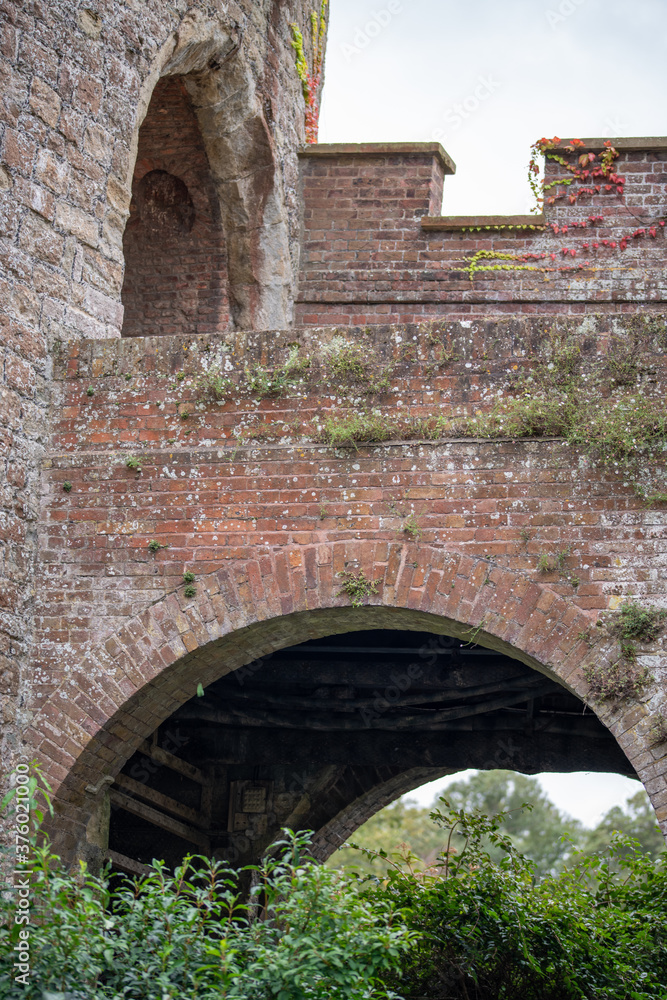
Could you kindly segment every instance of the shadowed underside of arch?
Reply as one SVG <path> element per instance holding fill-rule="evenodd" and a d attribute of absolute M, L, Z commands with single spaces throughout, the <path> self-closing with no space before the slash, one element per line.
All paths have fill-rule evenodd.
<path fill-rule="evenodd" d="M 371 629 L 404 629 L 463 638 L 518 660 L 585 699 L 587 688 L 581 670 L 583 662 L 611 663 L 614 645 L 602 636 L 593 650 L 582 638 L 591 623 L 590 618 L 546 587 L 490 563 L 425 545 L 349 541 L 247 553 L 247 559 L 229 561 L 200 584 L 198 598 L 188 601 L 175 592 L 152 606 L 74 666 L 41 714 L 34 717 L 31 737 L 51 782 L 58 787 L 61 851 L 75 850 L 91 809 L 89 798 L 116 775 L 145 739 L 194 695 L 198 684 L 206 687 L 225 674 L 283 648 L 326 636 Z M 649 791 L 662 763 L 648 753 L 648 712 L 642 704 L 631 704 L 597 711 Z M 342 572 L 362 573 L 377 585 L 366 606 L 354 607 L 340 591 Z M 658 782 L 655 806 L 662 822 L 660 792 L 663 786 Z"/>

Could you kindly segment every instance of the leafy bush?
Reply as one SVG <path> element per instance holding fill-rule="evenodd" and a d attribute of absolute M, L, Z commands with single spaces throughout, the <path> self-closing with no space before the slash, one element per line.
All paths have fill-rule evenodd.
<path fill-rule="evenodd" d="M 45 993 L 64 993 L 68 1000 L 402 1000 L 660 1000 L 667 994 L 667 866 L 638 853 L 635 842 L 617 837 L 608 853 L 579 859 L 569 870 L 537 880 L 533 867 L 500 830 L 505 813 L 491 818 L 458 811 L 431 814 L 444 830 L 444 849 L 436 865 L 418 867 L 408 854 L 391 861 L 387 876 L 352 880 L 313 862 L 307 854 L 309 835 L 287 832 L 261 864 L 238 873 L 221 862 L 189 855 L 173 873 L 157 860 L 141 878 L 94 876 L 82 865 L 70 873 L 39 839 L 39 811 L 34 800 L 35 832 L 31 839 L 31 973 L 27 986 L 13 981 L 13 949 L 17 941 L 12 890 L 0 892 L 0 1000 L 43 1000 Z M 621 856 L 623 872 L 617 875 L 613 864 Z M 251 876 L 249 895 L 240 885 Z"/>
<path fill-rule="evenodd" d="M 189 855 L 172 874 L 162 862 L 154 861 L 148 874 L 139 878 L 94 876 L 82 862 L 77 870 L 68 872 L 35 833 L 32 838 L 31 874 L 30 975 L 27 986 L 14 980 L 14 951 L 20 927 L 13 923 L 15 899 L 10 886 L 0 886 L 0 996 L 4 1000 L 42 1000 L 43 992 L 65 992 L 68 1000 L 240 1000 L 364 1000 L 390 997 L 376 982 L 377 976 L 401 961 L 411 936 L 386 903 L 368 901 L 357 884 L 315 863 L 307 854 L 310 835 L 286 833 L 259 866 L 237 872 L 222 862 Z M 240 887 L 251 875 L 253 884 L 248 896 Z"/>
<path fill-rule="evenodd" d="M 614 806 L 590 829 L 557 808 L 544 791 L 537 778 L 506 770 L 499 769 L 478 772 L 447 785 L 446 795 L 451 807 L 468 813 L 490 815 L 504 814 L 503 831 L 517 850 L 532 862 L 537 877 L 554 874 L 569 866 L 578 851 L 588 855 L 606 850 L 614 832 L 639 841 L 643 853 L 648 853 L 655 860 L 665 848 L 665 841 L 657 822 L 655 812 L 645 791 L 640 788 L 622 807 Z M 370 851 L 370 856 L 346 843 L 326 861 L 329 867 L 383 876 L 391 865 L 378 856 L 377 852 L 408 851 L 426 867 L 435 863 L 446 845 L 449 831 L 431 820 L 432 807 L 418 805 L 409 799 L 402 798 L 373 815 L 354 835 L 354 841 Z M 485 839 L 483 845 L 494 862 L 499 862 L 505 853 Z M 666 720 L 656 716 L 656 724 Z M 460 846 L 455 835 L 454 847 Z"/>
<path fill-rule="evenodd" d="M 447 845 L 439 863 L 429 868 L 417 867 L 409 854 L 394 859 L 389 874 L 383 879 L 365 879 L 367 899 L 375 905 L 389 905 L 400 910 L 415 936 L 407 960 L 383 978 L 386 986 L 408 1000 L 620 1000 L 659 1000 L 667 994 L 667 868 L 664 857 L 657 863 L 637 852 L 637 843 L 616 837 L 606 855 L 579 856 L 571 869 L 536 880 L 533 867 L 500 831 L 503 814 L 491 818 L 458 812 L 434 812 L 432 817 L 449 831 Z M 624 869 L 617 875 L 613 862 L 622 852 Z M 503 856 L 494 861 L 486 847 L 488 843 Z"/>

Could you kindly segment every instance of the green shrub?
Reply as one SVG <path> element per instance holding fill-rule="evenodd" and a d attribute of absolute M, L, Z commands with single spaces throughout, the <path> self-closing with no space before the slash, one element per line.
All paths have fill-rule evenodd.
<path fill-rule="evenodd" d="M 15 898 L 5 885 L 0 892 L 0 1000 L 43 1000 L 44 993 L 65 993 L 67 1000 L 402 1000 L 664 1000 L 667 990 L 667 856 L 653 863 L 630 838 L 615 837 L 609 850 L 591 857 L 578 856 L 570 869 L 537 879 L 534 869 L 500 830 L 506 814 L 490 817 L 460 811 L 434 812 L 431 817 L 443 827 L 445 848 L 437 863 L 426 869 L 407 854 L 390 859 L 388 875 L 353 879 L 315 864 L 308 854 L 309 834 L 286 833 L 259 865 L 238 873 L 219 861 L 189 855 L 173 873 L 156 860 L 147 875 L 138 878 L 95 876 L 83 864 L 70 873 L 39 839 L 39 789 L 33 776 L 32 790 L 30 975 L 27 985 L 14 982 L 13 955 L 19 928 L 13 924 Z M 253 879 L 249 897 L 239 886 L 250 874 Z"/>
<path fill-rule="evenodd" d="M 532 866 L 500 831 L 503 814 L 492 818 L 468 813 L 436 811 L 432 816 L 448 833 L 448 847 L 438 863 L 430 868 L 417 867 L 409 856 L 396 856 L 386 878 L 365 878 L 367 899 L 375 905 L 389 905 L 399 910 L 415 935 L 407 958 L 384 977 L 385 987 L 398 991 L 405 1000 L 614 1000 L 663 1000 L 667 992 L 667 868 L 664 854 L 657 864 L 638 852 L 636 843 L 616 836 L 605 855 L 578 856 L 573 868 L 537 880 Z M 485 847 L 489 844 L 502 851 L 502 860 L 493 860 Z M 614 871 L 614 860 L 622 853 L 623 870 Z"/>
<path fill-rule="evenodd" d="M 5 1000 L 42 1000 L 44 992 L 66 992 L 67 1000 L 261 1000 L 359 1000 L 388 997 L 381 987 L 375 988 L 376 977 L 401 961 L 411 936 L 393 915 L 388 903 L 370 903 L 356 883 L 315 863 L 308 854 L 309 835 L 286 833 L 270 850 L 268 857 L 253 870 L 235 871 L 224 863 L 190 855 L 172 874 L 162 862 L 154 861 L 148 874 L 139 878 L 95 876 L 83 865 L 69 873 L 47 845 L 39 846 L 37 833 L 32 836 L 31 878 L 30 973 L 28 985 L 15 983 L 13 965 L 19 926 L 14 924 L 14 893 L 0 890 L 0 999 Z M 239 888 L 244 875 L 254 877 L 249 899 Z"/>

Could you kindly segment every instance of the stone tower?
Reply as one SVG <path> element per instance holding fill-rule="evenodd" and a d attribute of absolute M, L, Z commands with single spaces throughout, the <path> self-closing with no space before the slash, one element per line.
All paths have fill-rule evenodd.
<path fill-rule="evenodd" d="M 178 334 L 289 327 L 292 319 L 300 240 L 297 149 L 304 141 L 304 103 L 295 69 L 290 22 L 306 30 L 311 4 L 301 0 L 103 2 L 3 2 L 0 11 L 2 85 L 0 127 L 0 267 L 3 359 L 2 416 L 3 489 L 0 552 L 0 674 L 3 720 L 3 764 L 10 762 L 20 742 L 19 730 L 29 716 L 32 676 L 26 665 L 34 634 L 36 527 L 39 505 L 39 474 L 48 437 L 52 348 L 59 343 L 119 337 L 149 333 L 147 323 Z"/>

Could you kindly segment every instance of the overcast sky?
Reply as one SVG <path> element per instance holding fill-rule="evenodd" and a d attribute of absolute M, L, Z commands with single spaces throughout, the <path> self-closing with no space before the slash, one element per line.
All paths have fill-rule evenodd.
<path fill-rule="evenodd" d="M 320 141 L 440 141 L 457 164 L 457 176 L 445 179 L 444 214 L 512 213 L 529 211 L 531 203 L 526 178 L 530 144 L 541 136 L 606 137 L 667 134 L 667 0 L 376 0 L 332 0 Z"/>
<path fill-rule="evenodd" d="M 667 0 L 376 0 L 330 0 L 330 24 L 320 137 L 321 142 L 400 141 L 440 141 L 457 164 L 457 175 L 446 179 L 443 214 L 527 213 L 532 205 L 525 173 L 532 142 L 544 135 L 566 138 L 667 135 Z M 638 789 L 637 783 L 613 775 L 543 776 L 543 784 L 558 806 L 592 825 L 606 810 Z M 428 805 L 435 790 L 427 786 L 417 797 Z"/>

